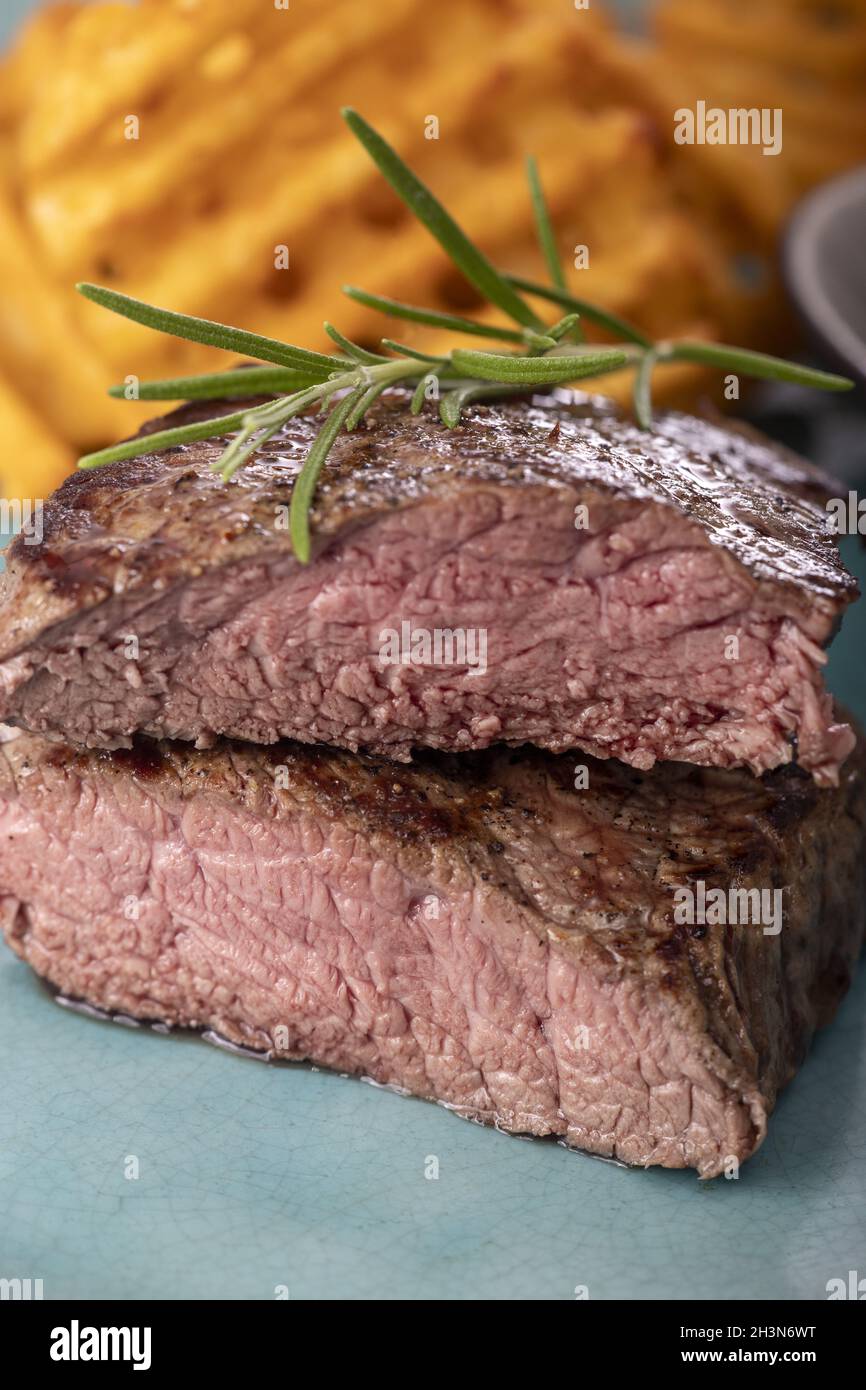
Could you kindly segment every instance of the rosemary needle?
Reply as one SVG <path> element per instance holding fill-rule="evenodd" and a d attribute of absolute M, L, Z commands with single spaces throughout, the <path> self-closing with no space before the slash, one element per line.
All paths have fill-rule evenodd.
<path fill-rule="evenodd" d="M 567 292 L 567 286 L 540 179 L 536 159 L 530 155 L 526 161 L 526 170 L 539 242 L 546 261 L 553 287 L 562 292 Z"/>
<path fill-rule="evenodd" d="M 335 406 L 316 438 L 296 479 L 292 494 L 290 509 L 290 532 L 295 552 L 301 563 L 308 563 L 310 555 L 309 510 L 318 477 L 327 456 L 340 431 L 364 393 L 365 387 L 359 385 Z"/>

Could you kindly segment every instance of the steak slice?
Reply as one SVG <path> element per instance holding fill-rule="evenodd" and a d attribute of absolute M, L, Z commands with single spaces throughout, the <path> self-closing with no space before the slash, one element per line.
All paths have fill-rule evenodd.
<path fill-rule="evenodd" d="M 0 750 L 0 902 L 8 944 L 63 993 L 109 1011 L 218 1033 L 233 1043 L 374 1078 L 513 1132 L 559 1136 L 570 1145 L 638 1165 L 692 1166 L 708 1178 L 760 1146 L 777 1093 L 802 1060 L 815 1027 L 828 1021 L 847 986 L 862 936 L 864 913 L 864 759 L 862 749 L 845 766 L 838 789 L 820 791 L 804 772 L 791 767 L 754 780 L 748 773 L 669 764 L 643 774 L 616 762 L 587 760 L 588 787 L 575 791 L 573 759 L 533 750 L 424 755 L 408 767 L 296 743 L 262 746 L 222 743 L 204 753 L 186 744 L 138 744 L 133 750 L 81 751 L 21 733 Z M 685 885 L 697 895 L 736 889 L 781 893 L 782 918 L 735 925 L 679 923 L 675 891 Z"/>
<path fill-rule="evenodd" d="M 459 428 L 448 431 L 433 416 L 411 417 L 403 393 L 392 393 L 373 411 L 367 427 L 339 440 L 318 489 L 312 565 L 296 563 L 286 529 L 293 479 L 320 423 L 316 418 L 295 419 L 227 486 L 209 470 L 222 444 L 206 442 L 72 476 L 47 505 L 41 544 L 12 544 L 0 628 L 0 718 L 88 746 L 128 747 L 135 732 L 208 744 L 219 734 L 265 743 L 284 737 L 372 751 L 405 761 L 417 745 L 460 751 L 502 742 L 611 755 L 643 769 L 664 758 L 763 771 L 793 759 L 830 784 L 855 741 L 820 682 L 823 648 L 856 589 L 827 530 L 822 480 L 807 464 L 749 434 L 672 413 L 647 435 L 600 401 L 565 393 L 470 411 Z M 214 410 L 210 402 L 173 420 Z"/>

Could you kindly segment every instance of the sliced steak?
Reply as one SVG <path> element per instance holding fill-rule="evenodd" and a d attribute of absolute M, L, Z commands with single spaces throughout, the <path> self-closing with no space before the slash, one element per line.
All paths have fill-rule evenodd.
<path fill-rule="evenodd" d="M 675 414 L 663 417 L 652 435 L 640 431 L 598 400 L 561 394 L 476 410 L 451 432 L 432 415 L 413 418 L 401 394 L 382 399 L 365 428 L 339 440 L 318 491 L 313 564 L 302 568 L 292 555 L 286 522 L 293 480 L 321 420 L 294 420 L 227 486 L 209 470 L 222 445 L 212 441 L 74 475 L 46 506 L 42 544 L 13 544 L 0 621 L 0 718 L 90 746 L 127 747 L 135 732 L 207 743 L 220 734 L 266 743 L 285 736 L 407 758 L 416 745 L 461 751 L 497 742 L 582 749 L 648 769 L 658 758 L 765 770 L 795 759 L 821 782 L 832 783 L 854 740 L 850 729 L 836 718 L 820 677 L 823 650 L 857 585 L 842 567 L 821 506 L 822 481 L 807 465 L 750 434 Z"/>
<path fill-rule="evenodd" d="M 530 750 L 423 756 L 409 767 L 291 742 L 267 747 L 224 743 L 203 753 L 186 744 L 138 744 L 132 751 L 78 751 L 23 733 L 0 749 L 0 905 L 9 945 L 61 991 L 103 1009 L 218 1033 L 236 1044 L 371 1077 L 511 1131 L 560 1136 L 571 1145 L 640 1165 L 692 1166 L 709 1177 L 758 1148 L 779 1088 L 794 1074 L 816 1026 L 828 1021 L 846 988 L 862 937 L 864 913 L 864 761 L 862 750 L 845 764 L 838 789 L 819 791 L 809 775 L 791 767 L 755 780 L 749 773 L 669 764 L 643 774 L 614 761 L 587 760 L 588 787 L 575 791 L 573 758 Z M 700 921 L 700 903 L 729 890 L 780 892 L 780 916 L 737 907 L 741 925 Z M 686 923 L 675 893 L 686 886 L 694 896 L 696 921 Z"/>

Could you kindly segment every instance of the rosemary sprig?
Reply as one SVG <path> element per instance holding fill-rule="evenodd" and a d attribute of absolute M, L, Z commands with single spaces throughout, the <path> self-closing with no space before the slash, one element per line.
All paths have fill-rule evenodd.
<path fill-rule="evenodd" d="M 681 340 L 668 344 L 659 344 L 658 355 L 660 361 L 685 361 L 726 369 L 756 378 L 785 380 L 791 383 L 834 391 L 850 389 L 853 384 L 849 379 L 817 369 L 810 368 L 780 358 L 743 348 L 697 341 Z"/>
<path fill-rule="evenodd" d="M 374 365 L 388 359 L 382 354 L 373 353 L 348 339 L 342 332 L 326 320 L 323 325 L 326 332 L 337 345 L 341 347 L 347 357 L 357 362 Z"/>
<path fill-rule="evenodd" d="M 234 369 L 224 372 L 165 379 L 138 384 L 131 396 L 128 386 L 120 383 L 109 388 L 108 395 L 119 398 L 175 401 L 179 400 L 247 398 L 260 394 L 285 394 L 313 384 L 323 378 L 300 369 L 273 367 L 250 367 L 242 370 Z"/>
<path fill-rule="evenodd" d="M 454 264 L 487 300 L 496 305 L 522 326 L 537 330 L 543 329 L 543 323 L 488 259 L 469 239 L 432 193 L 408 167 L 381 135 L 352 108 L 346 107 L 342 112 L 344 119 L 393 189 L 440 243 Z"/>
<path fill-rule="evenodd" d="M 466 377 L 521 386 L 563 383 L 598 374 L 623 366 L 627 360 L 625 352 L 618 349 L 601 349 L 594 351 L 577 351 L 539 356 L 505 356 L 498 354 L 456 349 L 451 354 L 450 360 L 458 373 Z"/>
<path fill-rule="evenodd" d="M 293 489 L 290 508 L 290 533 L 295 553 L 301 563 L 308 563 L 310 555 L 309 510 L 320 471 L 337 436 L 365 393 L 364 385 L 359 385 L 341 400 L 328 417 L 311 448 Z"/>
<path fill-rule="evenodd" d="M 434 383 L 438 386 L 439 376 L 437 372 L 429 372 L 420 378 L 413 393 L 410 405 L 410 414 L 415 415 L 420 414 L 426 399 L 427 384 Z"/>
<path fill-rule="evenodd" d="M 82 456 L 78 461 L 78 467 L 82 469 L 93 468 L 139 456 L 144 453 L 157 452 L 192 442 L 218 437 L 240 428 L 248 412 L 240 411 L 186 425 L 167 429 L 147 435 L 137 436 L 125 442 Z"/>
<path fill-rule="evenodd" d="M 536 159 L 529 155 L 526 160 L 526 170 L 538 238 L 554 288 L 563 293 L 567 293 L 567 286 L 546 202 L 541 184 Z"/>
<path fill-rule="evenodd" d="M 379 312 L 408 321 L 460 333 L 525 345 L 529 337 L 534 338 L 538 336 L 534 331 L 511 329 L 495 325 L 489 325 L 479 321 L 437 310 L 412 306 L 390 298 L 370 293 L 354 286 L 343 285 L 343 292 L 354 301 Z"/>
<path fill-rule="evenodd" d="M 83 281 L 75 287 L 86 298 L 120 315 L 172 336 L 214 346 L 262 361 L 275 363 L 282 366 L 308 368 L 327 372 L 343 366 L 343 360 L 289 345 L 248 331 L 149 305 L 120 292 Z"/>
<path fill-rule="evenodd" d="M 461 415 L 466 406 L 475 401 L 507 398 L 515 394 L 515 387 L 511 385 L 474 382 L 470 380 L 451 390 L 441 398 L 439 412 L 441 420 L 446 427 L 453 428 L 458 425 Z"/>
<path fill-rule="evenodd" d="M 448 358 L 423 352 L 417 349 L 386 337 L 381 340 L 382 345 L 398 355 L 433 364 L 445 364 Z"/>
<path fill-rule="evenodd" d="M 474 402 L 505 398 L 543 386 L 576 381 L 626 367 L 635 367 L 634 410 L 641 429 L 652 425 L 651 384 L 655 369 L 682 360 L 763 378 L 774 378 L 830 390 L 850 389 L 850 380 L 746 349 L 687 340 L 656 343 L 625 318 L 569 293 L 535 161 L 526 164 L 537 232 L 552 286 L 500 272 L 463 232 L 438 201 L 379 134 L 352 109 L 343 112 L 349 126 L 397 193 L 441 244 L 459 271 L 517 326 L 498 325 L 408 304 L 347 285 L 344 293 L 369 308 L 403 320 L 507 345 L 499 350 L 456 348 L 437 356 L 383 337 L 381 354 L 356 344 L 331 323 L 324 325 L 340 354 L 325 354 L 196 317 L 154 307 L 112 289 L 82 283 L 80 292 L 103 307 L 163 333 L 217 347 L 266 364 L 201 375 L 110 387 L 110 395 L 146 400 L 225 399 L 263 395 L 275 397 L 262 404 L 135 438 L 80 458 L 78 467 L 89 468 L 198 441 L 232 436 L 212 466 L 226 480 L 290 419 L 303 412 L 330 409 L 295 481 L 290 508 L 290 534 L 296 557 L 306 564 L 312 551 L 308 517 L 321 469 L 341 432 L 355 430 L 378 397 L 393 385 L 411 389 L 411 413 L 423 410 L 430 381 L 442 388 L 438 414 L 446 428 L 458 427 L 463 411 Z M 582 320 L 591 321 L 619 341 L 619 347 L 584 344 Z M 547 325 L 523 298 L 524 294 L 567 311 Z"/>
<path fill-rule="evenodd" d="M 654 344 L 642 331 L 611 311 L 605 310 L 584 299 L 567 292 L 516 276 L 507 276 L 510 283 L 532 295 L 544 299 L 576 313 L 601 327 L 616 337 L 645 348 L 651 348 Z"/>

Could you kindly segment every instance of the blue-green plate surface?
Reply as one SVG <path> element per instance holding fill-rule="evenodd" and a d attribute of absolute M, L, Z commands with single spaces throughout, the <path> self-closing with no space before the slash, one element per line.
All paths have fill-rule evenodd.
<path fill-rule="evenodd" d="M 272 1299 L 282 1285 L 293 1298 L 408 1299 L 571 1299 L 585 1285 L 591 1298 L 824 1299 L 827 1280 L 866 1268 L 866 1040 L 866 971 L 779 1105 L 764 1147 L 735 1180 L 701 1184 L 692 1173 L 626 1170 L 564 1150 L 551 1142 L 511 1138 L 458 1119 L 443 1109 L 308 1067 L 271 1066 L 217 1050 L 194 1038 L 158 1034 L 85 1018 L 58 1007 L 26 968 L 2 948 L 0 971 L 0 1277 L 42 1278 L 45 1297 Z M 831 685 L 866 720 L 866 602 L 850 611 L 831 657 Z M 866 582 L 866 567 L 857 543 L 846 541 L 846 559 Z"/>

